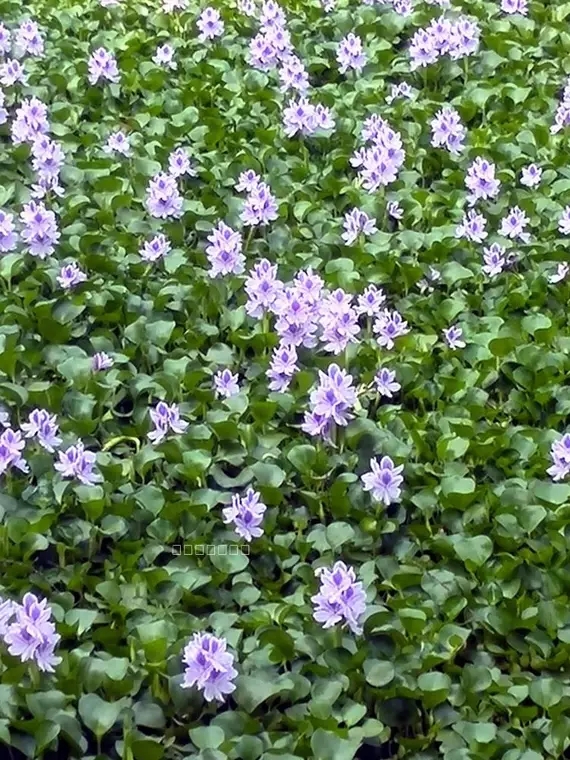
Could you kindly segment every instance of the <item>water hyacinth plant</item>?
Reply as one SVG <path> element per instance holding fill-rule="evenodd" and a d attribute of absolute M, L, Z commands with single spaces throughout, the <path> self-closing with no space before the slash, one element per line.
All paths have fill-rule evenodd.
<path fill-rule="evenodd" d="M 8 0 L 0 7 L 0 461 L 0 760 L 181 760 L 185 758 L 285 760 L 536 760 L 568 756 L 568 505 L 570 501 L 570 324 L 570 188 L 567 153 L 570 107 L 566 3 L 537 0 L 216 0 L 91 0 L 85 3 Z"/>

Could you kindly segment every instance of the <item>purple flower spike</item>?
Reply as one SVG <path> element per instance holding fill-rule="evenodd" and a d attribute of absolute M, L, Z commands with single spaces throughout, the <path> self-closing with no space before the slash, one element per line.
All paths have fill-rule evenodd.
<path fill-rule="evenodd" d="M 163 441 L 169 432 L 179 434 L 183 434 L 186 430 L 189 423 L 181 419 L 179 409 L 176 404 L 169 405 L 161 400 L 150 412 L 151 419 L 155 427 L 148 435 L 149 440 L 156 445 Z"/>
<path fill-rule="evenodd" d="M 259 537 L 264 534 L 261 525 L 267 506 L 260 501 L 260 494 L 249 488 L 243 497 L 233 494 L 231 506 L 223 509 L 223 523 L 233 523 L 237 534 L 249 543 L 255 538 Z"/>
<path fill-rule="evenodd" d="M 23 604 L 10 603 L 10 620 L 14 615 L 16 620 L 7 625 L 3 639 L 8 646 L 8 652 L 12 655 L 18 657 L 24 662 L 32 660 L 42 672 L 54 672 L 54 667 L 61 662 L 61 658 L 55 656 L 54 650 L 61 637 L 56 633 L 55 625 L 50 620 L 52 612 L 45 599 L 40 602 L 33 594 L 27 593 L 23 599 Z"/>
<path fill-rule="evenodd" d="M 404 470 L 403 465 L 395 466 L 390 457 L 384 456 L 378 463 L 377 459 L 370 459 L 371 471 L 362 476 L 363 487 L 365 491 L 370 491 L 374 500 L 381 502 L 388 506 L 392 503 L 400 500 L 401 491 L 400 486 L 403 482 L 403 478 L 400 473 Z"/>
<path fill-rule="evenodd" d="M 343 561 L 337 561 L 331 569 L 319 568 L 315 571 L 315 575 L 320 578 L 321 585 L 317 594 L 310 598 L 314 605 L 314 619 L 326 629 L 340 623 L 346 624 L 354 634 L 361 635 L 363 631 L 361 621 L 366 609 L 366 596 L 361 582 L 356 581 L 356 576 L 353 568 L 347 567 Z"/>
<path fill-rule="evenodd" d="M 233 373 L 228 369 L 224 369 L 224 370 L 217 372 L 214 378 L 214 384 L 216 395 L 219 397 L 224 397 L 228 398 L 239 393 L 238 375 Z"/>
<path fill-rule="evenodd" d="M 85 450 L 83 442 L 79 441 L 76 445 L 71 446 L 65 451 L 58 451 L 59 461 L 54 464 L 55 469 L 60 472 L 63 478 L 75 478 L 85 485 L 91 485 L 103 481 L 102 475 L 93 471 L 96 461 L 96 455 L 92 452 Z"/>
<path fill-rule="evenodd" d="M 183 662 L 186 666 L 184 674 L 183 688 L 191 688 L 195 686 L 202 691 L 205 699 L 209 702 L 213 700 L 224 701 L 226 695 L 231 694 L 237 686 L 232 682 L 238 674 L 233 666 L 234 658 L 232 654 L 226 651 L 227 643 L 224 638 L 219 638 L 207 633 L 196 633 L 184 649 Z"/>

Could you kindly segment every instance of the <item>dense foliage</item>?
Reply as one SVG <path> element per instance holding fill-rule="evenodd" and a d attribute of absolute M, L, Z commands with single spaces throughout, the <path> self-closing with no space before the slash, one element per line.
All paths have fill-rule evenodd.
<path fill-rule="evenodd" d="M 568 252 L 570 185 L 568 162 L 570 3 L 539 0 L 354 2 L 347 0 L 218 3 L 220 16 L 191 0 L 85 0 L 0 0 L 1 102 L 0 271 L 1 533 L 0 757 L 243 760 L 369 760 L 396 757 L 408 760 L 535 760 L 564 757 L 570 745 L 569 439 L 564 439 L 569 411 Z M 216 700 L 215 678 L 227 687 Z"/>

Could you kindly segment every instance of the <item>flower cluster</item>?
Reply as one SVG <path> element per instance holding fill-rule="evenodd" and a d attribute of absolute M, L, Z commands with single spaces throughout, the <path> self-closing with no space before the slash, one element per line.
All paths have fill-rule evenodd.
<path fill-rule="evenodd" d="M 551 476 L 554 481 L 559 481 L 565 479 L 570 473 L 570 434 L 566 433 L 562 438 L 554 442 L 551 447 L 550 454 L 552 465 L 547 469 L 547 473 Z"/>
<path fill-rule="evenodd" d="M 344 73 L 350 69 L 354 69 L 357 73 L 361 72 L 366 62 L 367 58 L 363 50 L 362 42 L 361 38 L 350 32 L 346 37 L 341 40 L 337 49 L 337 60 L 339 64 L 339 69 L 340 73 Z"/>
<path fill-rule="evenodd" d="M 374 458 L 370 460 L 371 471 L 362 476 L 363 487 L 365 491 L 371 492 L 373 499 L 388 506 L 392 503 L 400 500 L 401 492 L 400 486 L 403 482 L 403 477 L 400 473 L 404 470 L 403 465 L 396 466 L 390 457 L 385 456 L 379 461 Z"/>
<path fill-rule="evenodd" d="M 354 634 L 359 635 L 363 632 L 361 621 L 366 611 L 366 596 L 361 582 L 356 580 L 354 569 L 346 566 L 344 562 L 338 560 L 330 569 L 324 568 L 319 568 L 314 572 L 320 580 L 320 587 L 318 593 L 310 598 L 314 605 L 314 619 L 326 629 L 340 623 L 346 624 Z"/>
<path fill-rule="evenodd" d="M 182 685 L 185 689 L 197 686 L 203 693 L 205 699 L 209 702 L 215 700 L 223 701 L 226 695 L 232 693 L 236 688 L 233 680 L 237 675 L 237 670 L 233 667 L 234 659 L 232 654 L 227 651 L 227 643 L 225 639 L 216 637 L 207 633 L 196 633 L 184 649 L 183 662 L 186 666 Z"/>
<path fill-rule="evenodd" d="M 335 127 L 335 121 L 330 109 L 320 104 L 314 105 L 305 97 L 301 97 L 297 100 L 291 99 L 283 111 L 283 119 L 284 131 L 287 136 L 292 137 L 298 133 L 302 135 L 311 135 L 320 130 L 333 130 Z"/>
<path fill-rule="evenodd" d="M 410 43 L 409 51 L 412 70 L 435 63 L 441 57 L 447 55 L 454 61 L 474 54 L 479 49 L 480 29 L 476 22 L 464 16 L 460 17 L 453 21 L 442 15 L 439 19 L 433 19 L 427 28 L 417 30 Z"/>
<path fill-rule="evenodd" d="M 149 413 L 154 426 L 153 430 L 149 432 L 148 437 L 150 441 L 156 445 L 162 442 L 170 432 L 181 434 L 185 432 L 189 423 L 181 419 L 179 409 L 176 404 L 169 405 L 161 400 Z"/>
<path fill-rule="evenodd" d="M 347 425 L 352 416 L 350 412 L 357 400 L 356 391 L 352 383 L 352 376 L 335 364 L 330 364 L 327 373 L 319 370 L 319 386 L 310 393 L 311 409 L 305 413 L 302 429 L 312 436 L 321 436 L 326 440 L 330 440 L 334 425 L 343 426 Z"/>
<path fill-rule="evenodd" d="M 242 251 L 242 237 L 241 233 L 232 229 L 221 220 L 208 237 L 210 245 L 206 247 L 206 254 L 210 263 L 209 276 L 213 278 L 223 275 L 234 274 L 241 274 L 245 267 L 245 257 Z"/>
<path fill-rule="evenodd" d="M 225 524 L 233 523 L 236 533 L 246 541 L 250 542 L 254 539 L 263 535 L 263 530 L 261 526 L 264 514 L 267 508 L 260 500 L 261 496 L 250 487 L 242 497 L 236 494 L 232 496 L 231 506 L 223 509 L 223 520 Z"/>
<path fill-rule="evenodd" d="M 364 122 L 362 133 L 362 138 L 366 141 L 370 141 L 373 145 L 356 150 L 351 159 L 351 165 L 359 170 L 359 181 L 369 193 L 373 193 L 380 187 L 387 186 L 397 179 L 398 172 L 405 159 L 401 135 L 390 127 L 386 121 L 377 115 L 373 115 Z"/>
<path fill-rule="evenodd" d="M 561 99 L 555 114 L 554 123 L 550 128 L 550 133 L 555 134 L 561 131 L 566 127 L 570 125 L 570 77 L 568 77 L 564 86 Z"/>
<path fill-rule="evenodd" d="M 463 150 L 466 133 L 466 128 L 461 122 L 460 114 L 452 107 L 446 106 L 439 111 L 431 122 L 432 138 L 431 142 L 433 147 L 445 147 L 451 154 L 458 154 Z"/>
<path fill-rule="evenodd" d="M 179 192 L 176 180 L 172 175 L 161 172 L 155 176 L 149 181 L 145 203 L 148 211 L 153 217 L 162 219 L 175 218 L 180 218 L 183 213 L 183 199 Z"/>
<path fill-rule="evenodd" d="M 46 672 L 54 672 L 55 666 L 61 662 L 61 658 L 55 655 L 55 649 L 61 637 L 56 633 L 55 624 L 51 621 L 52 611 L 45 598 L 40 601 L 36 596 L 30 593 L 25 593 L 21 604 L 6 600 L 0 602 L 0 636 L 8 648 L 8 653 L 18 658 L 23 662 L 33 661 L 40 670 Z"/>

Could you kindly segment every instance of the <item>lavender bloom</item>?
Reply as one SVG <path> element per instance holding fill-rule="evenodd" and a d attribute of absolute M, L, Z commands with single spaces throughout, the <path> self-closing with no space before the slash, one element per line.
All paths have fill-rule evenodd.
<path fill-rule="evenodd" d="M 242 251 L 242 237 L 240 233 L 232 229 L 221 220 L 208 237 L 210 245 L 206 247 L 206 254 L 211 266 L 208 273 L 211 278 L 229 274 L 240 274 L 244 271 L 245 265 L 245 257 Z"/>
<path fill-rule="evenodd" d="M 10 32 L 3 23 L 0 23 L 0 55 L 4 55 L 10 51 L 11 47 L 11 34 Z"/>
<path fill-rule="evenodd" d="M 466 134 L 466 130 L 461 121 L 459 113 L 453 108 L 446 106 L 439 111 L 431 123 L 432 137 L 431 144 L 435 147 L 439 147 L 443 146 L 453 154 L 457 154 L 463 151 Z"/>
<path fill-rule="evenodd" d="M 0 210 L 0 253 L 6 253 L 16 249 L 18 238 L 13 221 L 13 215 L 8 213 L 3 210 Z"/>
<path fill-rule="evenodd" d="M 245 192 L 249 193 L 257 187 L 261 181 L 260 176 L 254 171 L 250 169 L 240 173 L 238 180 L 235 187 L 236 192 Z"/>
<path fill-rule="evenodd" d="M 263 259 L 254 266 L 245 282 L 245 290 L 248 296 L 248 300 L 246 304 L 246 311 L 248 315 L 259 320 L 267 311 L 271 310 L 279 293 L 283 288 L 283 284 L 277 277 L 277 266 L 272 264 L 267 259 Z"/>
<path fill-rule="evenodd" d="M 388 203 L 387 210 L 388 215 L 393 218 L 397 220 L 401 220 L 403 216 L 404 211 L 400 205 L 396 200 L 392 202 Z"/>
<path fill-rule="evenodd" d="M 361 38 L 350 32 L 339 44 L 337 48 L 337 60 L 340 65 L 339 68 L 340 73 L 344 73 L 350 68 L 360 73 L 367 61 L 367 57 L 363 51 Z"/>
<path fill-rule="evenodd" d="M 493 243 L 490 247 L 484 249 L 483 255 L 484 265 L 481 270 L 489 276 L 493 277 L 502 272 L 506 264 L 505 249 L 497 243 Z"/>
<path fill-rule="evenodd" d="M 338 354 L 342 353 L 350 342 L 357 342 L 357 336 L 360 331 L 358 323 L 358 313 L 351 305 L 352 297 L 347 295 L 342 289 L 338 289 L 321 302 L 319 312 L 319 322 L 322 328 L 321 341 L 325 343 L 325 350 Z"/>
<path fill-rule="evenodd" d="M 499 234 L 512 239 L 519 239 L 525 243 L 529 243 L 530 235 L 524 231 L 530 220 L 520 208 L 517 206 L 510 209 L 507 215 L 501 221 L 501 225 L 499 230 Z"/>
<path fill-rule="evenodd" d="M 393 8 L 395 12 L 403 17 L 407 17 L 411 16 L 414 10 L 412 0 L 393 0 Z"/>
<path fill-rule="evenodd" d="M 350 245 L 358 239 L 361 234 L 365 236 L 375 234 L 378 230 L 374 219 L 370 219 L 366 213 L 356 208 L 353 210 L 345 214 L 343 225 L 345 231 L 342 235 L 342 239 L 344 240 L 346 245 Z"/>
<path fill-rule="evenodd" d="M 28 81 L 23 67 L 17 59 L 7 59 L 4 63 L 0 65 L 0 84 L 3 86 L 8 87 L 13 85 L 18 82 L 26 86 Z"/>
<path fill-rule="evenodd" d="M 479 214 L 472 209 L 466 214 L 464 214 L 461 224 L 457 228 L 455 234 L 457 238 L 464 238 L 472 242 L 480 243 L 487 238 L 488 234 L 486 230 L 487 220 L 483 215 Z"/>
<path fill-rule="evenodd" d="M 310 395 L 311 411 L 305 415 L 303 430 L 309 431 L 313 429 L 313 425 L 316 420 L 319 424 L 321 434 L 328 434 L 331 424 L 335 423 L 340 426 L 346 426 L 351 418 L 350 410 L 356 402 L 356 391 L 352 384 L 352 376 L 335 364 L 331 364 L 327 373 L 319 371 L 319 385 Z"/>
<path fill-rule="evenodd" d="M 164 219 L 171 218 L 180 218 L 183 213 L 183 199 L 179 192 L 175 178 L 170 175 L 161 172 L 153 177 L 149 182 L 145 202 L 146 207 L 151 216 Z"/>
<path fill-rule="evenodd" d="M 103 481 L 102 475 L 93 471 L 94 466 L 96 462 L 96 455 L 92 452 L 85 450 L 84 444 L 80 441 L 76 445 L 72 445 L 65 451 L 58 451 L 59 461 L 54 464 L 54 468 L 61 473 L 61 478 L 76 478 L 82 483 L 86 485 L 91 485 Z"/>
<path fill-rule="evenodd" d="M 183 662 L 186 666 L 184 674 L 183 688 L 190 688 L 196 685 L 203 693 L 206 701 L 218 700 L 223 701 L 226 694 L 231 694 L 236 688 L 232 681 L 238 674 L 233 666 L 234 658 L 226 649 L 227 643 L 225 639 L 216 637 L 207 633 L 196 633 L 184 649 Z"/>
<path fill-rule="evenodd" d="M 398 172 L 405 158 L 401 136 L 398 132 L 394 131 L 387 122 L 374 114 L 363 123 L 362 137 L 373 142 L 373 146 L 363 148 L 355 152 L 351 159 L 351 164 L 359 169 L 359 180 L 367 191 L 371 193 L 376 191 L 379 187 L 387 185 L 396 180 Z"/>
<path fill-rule="evenodd" d="M 56 415 L 50 415 L 48 411 L 36 408 L 29 415 L 28 422 L 21 425 L 21 430 L 24 432 L 25 438 L 36 438 L 41 446 L 52 454 L 58 446 L 62 443 L 62 439 L 58 435 L 59 429 Z"/>
<path fill-rule="evenodd" d="M 560 439 L 554 442 L 551 447 L 550 454 L 552 465 L 547 471 L 554 481 L 564 480 L 570 473 L 570 434 L 567 433 Z"/>
<path fill-rule="evenodd" d="M 490 199 L 494 198 L 498 195 L 500 187 L 500 180 L 495 178 L 495 165 L 487 160 L 478 157 L 473 162 L 468 170 L 465 182 L 467 188 L 471 193 L 468 199 L 470 206 L 480 199 Z"/>
<path fill-rule="evenodd" d="M 170 431 L 179 434 L 183 434 L 187 428 L 189 423 L 180 419 L 179 407 L 175 404 L 169 405 L 161 400 L 154 408 L 149 411 L 151 419 L 155 427 L 148 435 L 149 440 L 156 445 L 162 442 Z"/>
<path fill-rule="evenodd" d="M 377 289 L 375 285 L 371 284 L 365 290 L 363 294 L 358 297 L 358 303 L 356 309 L 358 315 L 365 315 L 369 317 L 378 316 L 382 305 L 385 301 L 386 297 L 382 289 Z"/>
<path fill-rule="evenodd" d="M 184 148 L 180 147 L 173 151 L 169 156 L 169 171 L 170 175 L 176 178 L 186 175 L 191 176 L 196 176 L 196 171 L 192 168 L 190 156 Z"/>
<path fill-rule="evenodd" d="M 463 330 L 457 326 L 453 326 L 443 330 L 443 334 L 446 341 L 450 349 L 454 350 L 459 348 L 463 348 L 467 345 L 462 339 Z"/>
<path fill-rule="evenodd" d="M 414 71 L 419 68 L 425 67 L 437 61 L 440 54 L 435 38 L 427 29 L 418 29 L 413 36 L 410 43 L 409 52 L 411 60 L 410 65 L 411 70 Z"/>
<path fill-rule="evenodd" d="M 388 349 L 392 349 L 395 344 L 394 342 L 396 338 L 409 333 L 408 323 L 404 321 L 399 311 L 384 309 L 378 316 L 373 326 L 373 330 L 378 336 L 377 340 L 379 345 Z"/>
<path fill-rule="evenodd" d="M 400 474 L 403 470 L 403 465 L 395 466 L 390 457 L 384 456 L 379 462 L 374 458 L 370 460 L 371 471 L 362 475 L 363 487 L 365 491 L 370 491 L 374 500 L 381 502 L 388 506 L 392 503 L 400 500 L 401 491 L 400 486 L 403 482 L 403 476 Z"/>
<path fill-rule="evenodd" d="M 158 46 L 152 59 L 156 65 L 173 70 L 177 70 L 177 64 L 174 60 L 174 50 L 172 46 L 168 44 Z"/>
<path fill-rule="evenodd" d="M 525 16 L 528 14 L 528 0 L 501 0 L 501 9 L 504 13 L 512 15 L 518 13 Z"/>
<path fill-rule="evenodd" d="M 542 169 L 533 163 L 526 167 L 522 168 L 521 179 L 521 184 L 531 188 L 536 186 L 540 183 L 542 175 Z"/>
<path fill-rule="evenodd" d="M 276 199 L 271 193 L 269 186 L 265 183 L 261 182 L 251 191 L 245 200 L 241 216 L 241 220 L 245 226 L 267 225 L 269 222 L 278 218 L 278 207 Z"/>
<path fill-rule="evenodd" d="M 314 107 L 304 96 L 296 100 L 290 99 L 288 106 L 284 108 L 283 117 L 284 132 L 288 137 L 292 137 L 299 132 L 301 135 L 311 135 L 316 130 L 315 119 L 315 111 Z"/>
<path fill-rule="evenodd" d="M 202 11 L 202 12 L 198 21 L 197 22 L 197 26 L 200 31 L 199 39 L 202 43 L 209 39 L 213 39 L 222 35 L 224 31 L 224 24 L 218 11 L 210 6 Z"/>
<path fill-rule="evenodd" d="M 381 368 L 376 374 L 374 380 L 377 391 L 383 396 L 390 398 L 401 389 L 401 385 L 395 380 L 396 374 L 395 372 L 387 368 Z"/>
<path fill-rule="evenodd" d="M 233 375 L 231 371 L 227 368 L 216 373 L 214 377 L 214 384 L 216 395 L 219 397 L 223 397 L 228 398 L 235 395 L 240 392 L 238 381 L 239 379 L 237 374 Z"/>
<path fill-rule="evenodd" d="M 129 142 L 129 137 L 122 131 L 117 131 L 110 134 L 106 143 L 103 147 L 103 151 L 109 154 L 114 152 L 119 153 L 126 157 L 131 157 L 131 148 Z"/>
<path fill-rule="evenodd" d="M 254 538 L 260 537 L 263 533 L 263 529 L 260 527 L 266 510 L 266 505 L 260 501 L 260 494 L 249 488 L 243 497 L 233 494 L 231 506 L 223 509 L 223 522 L 227 524 L 233 522 L 237 534 L 249 543 Z"/>
<path fill-rule="evenodd" d="M 315 130 L 334 130 L 336 125 L 331 109 L 321 104 L 315 104 L 314 110 Z"/>
<path fill-rule="evenodd" d="M 61 662 L 61 658 L 54 656 L 55 648 L 61 637 L 56 633 L 55 625 L 50 621 L 52 612 L 45 599 L 40 602 L 33 594 L 28 593 L 24 596 L 22 605 L 12 603 L 11 616 L 15 615 L 15 621 L 8 625 L 4 638 L 9 653 L 14 656 L 19 657 L 22 662 L 33 660 L 41 671 L 48 672 L 54 672 L 54 667 Z"/>
<path fill-rule="evenodd" d="M 237 6 L 239 11 L 245 15 L 250 17 L 254 17 L 256 13 L 256 5 L 255 0 L 237 0 Z"/>
<path fill-rule="evenodd" d="M 557 271 L 553 274 L 548 277 L 548 281 L 553 284 L 563 281 L 568 275 L 570 271 L 570 267 L 567 262 L 562 262 L 557 265 Z"/>
<path fill-rule="evenodd" d="M 52 140 L 46 135 L 41 135 L 36 138 L 32 144 L 32 166 L 38 175 L 40 181 L 58 180 L 60 171 L 65 159 L 64 153 L 59 144 Z"/>
<path fill-rule="evenodd" d="M 286 92 L 291 89 L 303 94 L 309 89 L 309 81 L 308 74 L 301 60 L 296 55 L 289 55 L 281 62 L 281 66 L 279 70 L 279 76 L 281 84 L 281 92 Z"/>
<path fill-rule="evenodd" d="M 273 351 L 272 359 L 270 368 L 267 370 L 266 375 L 270 381 L 268 390 L 281 393 L 288 389 L 292 379 L 295 373 L 298 369 L 297 362 L 297 353 L 295 347 L 281 342 Z"/>
<path fill-rule="evenodd" d="M 19 144 L 24 142 L 33 143 L 39 137 L 49 131 L 48 111 L 47 107 L 43 102 L 33 96 L 32 98 L 23 100 L 20 107 L 16 111 L 16 115 L 11 127 L 12 139 L 15 144 Z"/>
<path fill-rule="evenodd" d="M 109 355 L 104 352 L 99 352 L 94 354 L 92 358 L 92 371 L 97 372 L 105 370 L 110 368 L 114 365 L 114 361 Z"/>
<path fill-rule="evenodd" d="M 556 134 L 570 124 L 570 76 L 566 81 L 561 102 L 559 104 L 555 116 L 555 123 L 551 126 L 550 131 L 552 134 Z"/>
<path fill-rule="evenodd" d="M 90 85 L 95 85 L 101 80 L 105 80 L 112 83 L 117 83 L 121 80 L 115 56 L 104 48 L 100 47 L 91 54 L 88 63 L 89 74 L 88 78 Z"/>
<path fill-rule="evenodd" d="M 275 67 L 282 56 L 272 35 L 261 32 L 252 39 L 249 46 L 249 64 L 256 69 L 263 71 L 268 71 Z"/>
<path fill-rule="evenodd" d="M 454 22 L 450 24 L 450 39 L 447 45 L 448 49 L 448 53 L 453 60 L 457 60 L 461 58 L 470 56 L 477 52 L 479 48 L 480 29 L 476 22 L 471 21 L 468 17 L 461 16 Z"/>
<path fill-rule="evenodd" d="M 361 621 L 366 609 L 366 596 L 361 582 L 357 582 L 353 568 L 348 567 L 341 561 L 337 561 L 331 569 L 319 568 L 315 571 L 316 576 L 320 578 L 321 584 L 318 593 L 310 598 L 315 607 L 314 612 L 314 619 L 326 629 L 331 627 L 342 621 L 354 634 L 359 635 L 363 632 Z"/>
<path fill-rule="evenodd" d="M 412 89 L 408 83 L 404 82 L 397 84 L 392 84 L 389 93 L 386 97 L 386 103 L 389 105 L 396 99 L 399 97 L 410 99 L 413 97 Z"/>
<path fill-rule="evenodd" d="M 146 241 L 139 250 L 139 254 L 143 260 L 150 262 L 154 262 L 166 256 L 171 249 L 171 243 L 161 232 L 149 241 Z"/>
<path fill-rule="evenodd" d="M 317 330 L 316 317 L 313 306 L 304 295 L 298 292 L 298 288 L 282 288 L 273 301 L 272 310 L 277 316 L 275 329 L 280 338 L 282 343 L 297 346 L 304 345 L 308 347 L 315 347 L 316 341 L 315 334 Z"/>
<path fill-rule="evenodd" d="M 0 437 L 0 475 L 4 473 L 9 467 L 15 467 L 25 473 L 29 472 L 29 468 L 21 453 L 25 446 L 25 442 L 22 438 L 20 431 L 15 431 L 9 426 L 4 429 Z"/>
<path fill-rule="evenodd" d="M 68 290 L 87 280 L 87 275 L 81 270 L 76 262 L 72 262 L 72 263 L 65 265 L 61 268 L 59 276 L 56 278 L 63 289 Z"/>
<path fill-rule="evenodd" d="M 35 57 L 42 57 L 44 50 L 44 42 L 41 36 L 38 25 L 34 21 L 27 19 L 21 23 L 19 27 L 16 31 L 15 44 L 17 50 L 23 54 L 27 53 Z"/>
<path fill-rule="evenodd" d="M 561 234 L 566 235 L 570 235 L 570 206 L 566 206 L 563 211 L 561 216 L 558 222 L 558 229 Z"/>
<path fill-rule="evenodd" d="M 24 227 L 21 233 L 21 237 L 27 247 L 28 252 L 32 255 L 44 259 L 55 252 L 55 246 L 59 241 L 60 237 L 54 212 L 47 210 L 44 204 L 31 201 L 23 206 L 23 210 L 20 215 L 20 220 Z"/>

